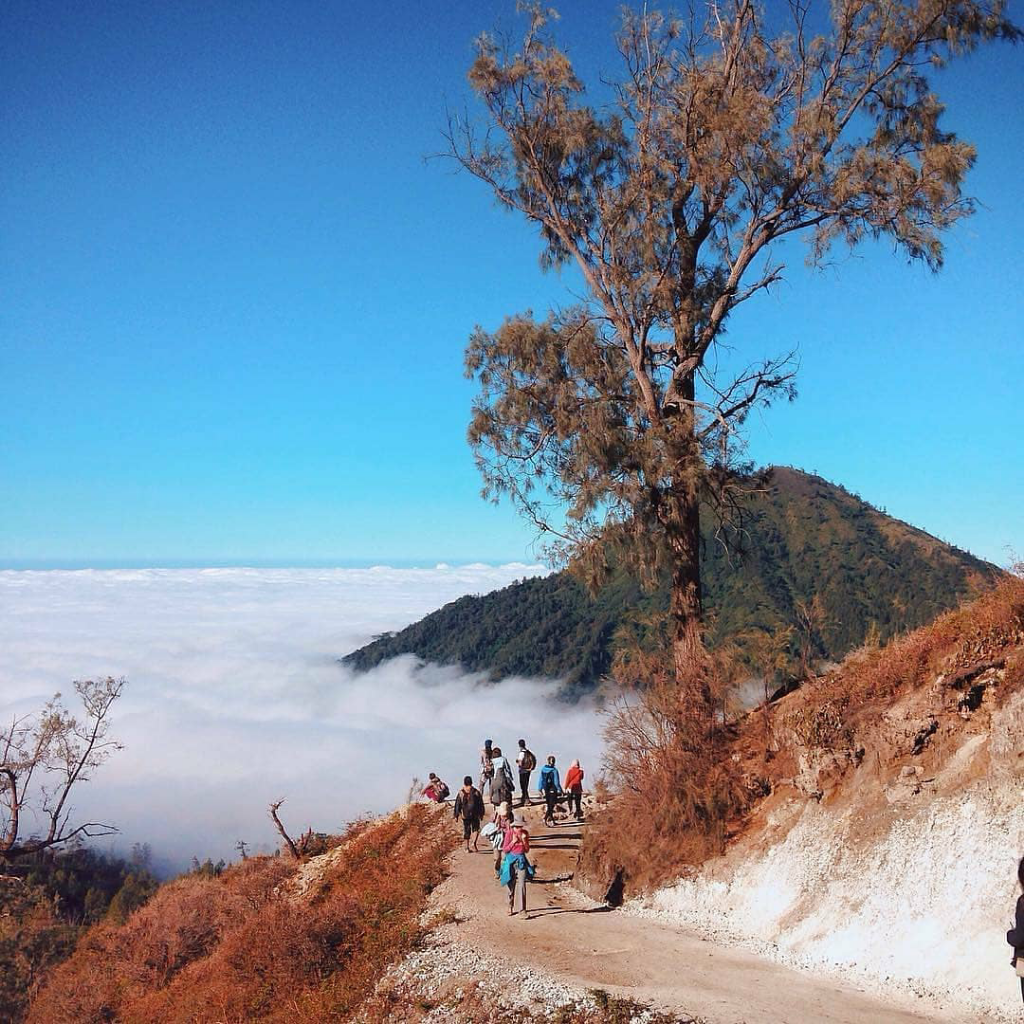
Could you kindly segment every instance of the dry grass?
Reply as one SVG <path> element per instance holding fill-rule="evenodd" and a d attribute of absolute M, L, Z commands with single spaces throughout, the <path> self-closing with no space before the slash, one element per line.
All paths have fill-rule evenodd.
<path fill-rule="evenodd" d="M 393 815 L 376 826 L 360 824 L 314 899 L 296 902 L 285 899 L 286 882 L 296 872 L 295 862 L 285 858 L 251 858 L 214 879 L 186 877 L 168 885 L 121 927 L 101 926 L 88 933 L 73 957 L 57 971 L 33 1004 L 28 1019 L 39 1024 L 117 1020 L 126 1024 L 160 1022 L 340 1021 L 367 996 L 388 964 L 405 955 L 422 936 L 418 920 L 430 890 L 440 882 L 453 837 L 424 806 L 412 806 L 407 815 Z"/>
<path fill-rule="evenodd" d="M 1024 576 L 1016 573 L 971 603 L 939 617 L 930 624 L 893 640 L 883 648 L 866 648 L 852 654 L 839 667 L 802 688 L 789 722 L 803 743 L 811 747 L 833 749 L 849 745 L 858 726 L 899 695 L 927 683 L 940 675 L 951 680 L 979 665 L 1005 660 L 1005 685 L 999 689 L 1002 697 L 1024 684 L 1024 662 L 1018 652 L 1024 644 Z"/>

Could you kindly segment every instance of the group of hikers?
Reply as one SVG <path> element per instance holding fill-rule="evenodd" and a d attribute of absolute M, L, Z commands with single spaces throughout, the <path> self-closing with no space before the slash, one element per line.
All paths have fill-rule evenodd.
<path fill-rule="evenodd" d="M 466 853 L 478 852 L 481 836 L 493 849 L 495 874 L 508 891 L 508 914 L 512 915 L 521 912 L 527 920 L 526 885 L 534 876 L 534 864 L 529 860 L 530 836 L 524 822 L 517 819 L 514 807 L 515 784 L 512 766 L 500 748 L 487 739 L 480 753 L 480 776 L 476 785 L 472 776 L 466 775 L 454 799 L 453 814 L 455 819 L 462 822 Z M 583 820 L 582 801 L 584 772 L 577 759 L 572 762 L 563 782 L 554 755 L 549 755 L 538 773 L 537 793 L 545 803 L 544 821 L 547 826 L 555 825 L 555 810 L 559 803 L 566 801 L 577 822 Z M 518 776 L 519 808 L 534 804 L 530 797 L 530 779 L 539 762 L 524 740 L 519 738 L 515 763 Z M 450 795 L 450 788 L 432 771 L 422 795 L 437 802 L 444 802 Z M 491 820 L 484 825 L 486 792 L 494 811 Z"/>

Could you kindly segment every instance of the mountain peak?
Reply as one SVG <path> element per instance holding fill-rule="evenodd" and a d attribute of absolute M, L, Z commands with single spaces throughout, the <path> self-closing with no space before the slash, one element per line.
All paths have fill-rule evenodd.
<path fill-rule="evenodd" d="M 795 624 L 798 605 L 817 596 L 824 616 L 813 642 L 817 657 L 836 661 L 875 631 L 881 640 L 926 623 L 1002 576 L 1001 570 L 879 510 L 840 485 L 791 467 L 773 467 L 740 503 L 742 530 L 731 531 L 733 543 L 723 547 L 708 516 L 703 533 L 702 572 L 711 643 L 752 630 L 773 630 Z M 512 675 L 561 678 L 567 697 L 595 688 L 610 666 L 617 628 L 631 615 L 665 610 L 669 599 L 666 579 L 648 593 L 627 573 L 618 570 L 598 593 L 591 596 L 577 579 L 564 571 L 545 577 L 526 580 L 484 596 L 463 597 L 397 633 L 376 639 L 343 660 L 361 671 L 397 655 L 412 653 L 427 661 L 490 672 L 495 679 Z"/>

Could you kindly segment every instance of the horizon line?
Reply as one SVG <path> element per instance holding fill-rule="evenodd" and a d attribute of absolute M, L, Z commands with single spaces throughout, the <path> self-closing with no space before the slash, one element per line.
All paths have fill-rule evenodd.
<path fill-rule="evenodd" d="M 384 567 L 400 569 L 432 569 L 442 566 L 455 568 L 476 565 L 495 567 L 514 565 L 551 567 L 539 559 L 530 560 L 524 556 L 503 558 L 487 557 L 477 558 L 462 556 L 445 558 L 433 557 L 381 559 L 369 558 L 298 558 L 293 560 L 274 558 L 211 559 L 207 561 L 188 558 L 133 559 L 129 558 L 70 558 L 0 559 L 0 571 L 53 571 L 175 569 L 333 569 Z"/>

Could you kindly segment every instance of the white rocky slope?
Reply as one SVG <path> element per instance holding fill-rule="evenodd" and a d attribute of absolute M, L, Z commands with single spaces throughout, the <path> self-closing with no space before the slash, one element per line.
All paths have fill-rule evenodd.
<path fill-rule="evenodd" d="M 1017 895 L 1016 870 L 1024 845 L 1024 693 L 1008 694 L 1002 666 L 950 682 L 941 676 L 878 715 L 873 736 L 858 735 L 846 757 L 815 758 L 805 750 L 793 778 L 779 782 L 745 834 L 723 855 L 696 873 L 626 907 L 633 914 L 660 916 L 791 964 L 829 970 L 876 990 L 914 991 L 928 1007 L 943 1008 L 955 1021 L 1021 1020 L 1021 993 L 1005 940 Z"/>

